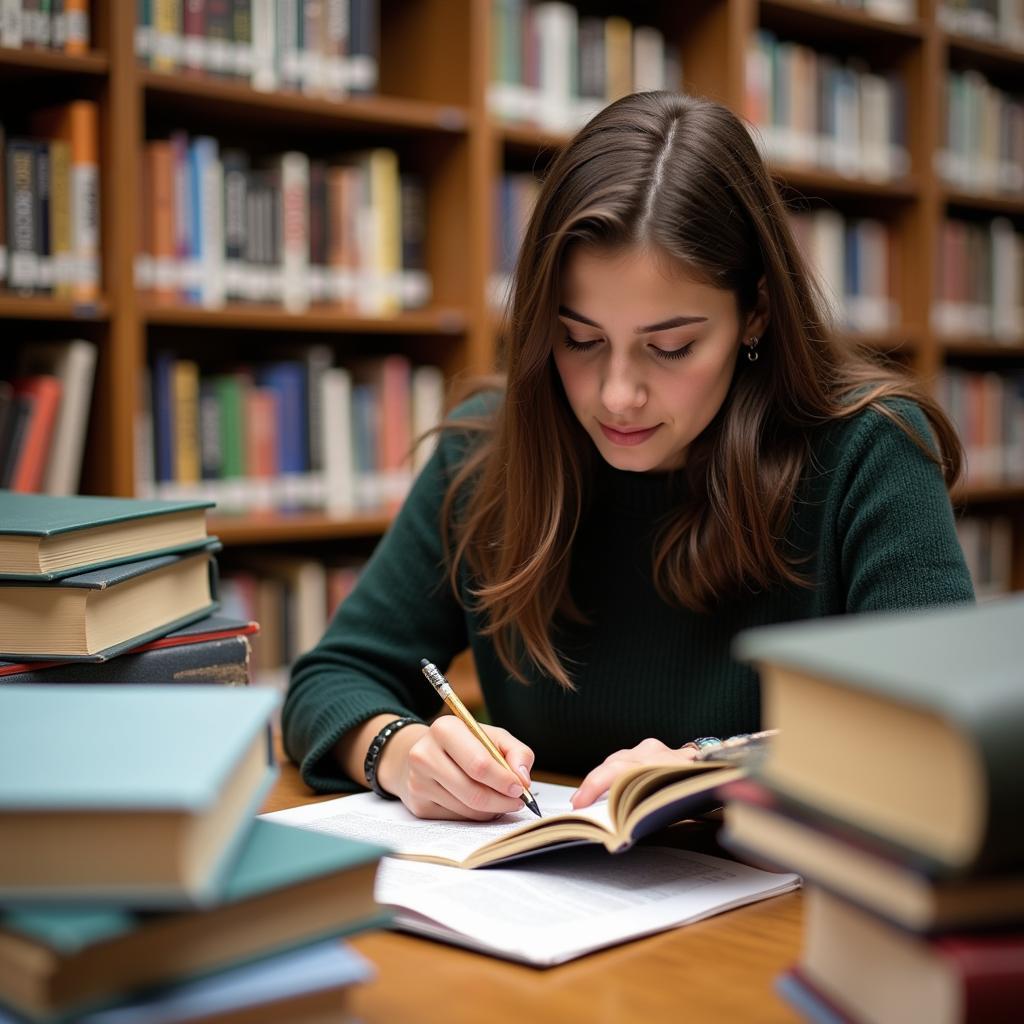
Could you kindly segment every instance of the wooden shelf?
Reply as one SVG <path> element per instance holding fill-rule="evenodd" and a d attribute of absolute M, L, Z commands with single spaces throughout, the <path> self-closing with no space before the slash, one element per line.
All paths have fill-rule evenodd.
<path fill-rule="evenodd" d="M 142 316 L 148 324 L 186 328 L 195 327 L 263 331 L 271 331 L 438 335 L 459 335 L 467 329 L 467 315 L 462 310 L 441 308 L 407 312 L 391 317 L 370 317 L 316 305 L 303 313 L 291 313 L 278 307 L 235 305 L 216 310 L 185 306 L 163 306 L 145 303 Z"/>
<path fill-rule="evenodd" d="M 946 356 L 963 357 L 976 357 L 991 358 L 1024 359 L 1024 338 L 1011 343 L 1000 343 L 984 337 L 940 338 L 938 342 Z"/>
<path fill-rule="evenodd" d="M 849 332 L 841 335 L 842 340 L 881 352 L 913 352 L 917 350 L 920 344 L 920 338 L 916 332 L 905 330 L 892 330 L 894 331 L 869 333 Z"/>
<path fill-rule="evenodd" d="M 15 74 L 27 73 L 37 75 L 51 75 L 56 74 L 102 78 L 109 73 L 109 61 L 105 53 L 96 51 L 82 55 L 70 55 L 56 50 L 34 49 L 17 49 L 0 47 L 0 77 L 9 77 Z"/>
<path fill-rule="evenodd" d="M 421 100 L 404 99 L 382 96 L 349 98 L 336 100 L 313 97 L 291 92 L 261 92 L 242 82 L 224 81 L 209 77 L 187 77 L 142 70 L 140 77 L 147 96 L 187 110 L 200 109 L 284 126 L 299 121 L 309 124 L 320 123 L 336 128 L 354 129 L 380 133 L 392 133 L 397 130 L 448 135 L 465 133 L 470 118 L 464 108 Z"/>
<path fill-rule="evenodd" d="M 7 319 L 98 321 L 105 320 L 109 311 L 107 301 L 102 299 L 92 303 L 85 303 L 42 296 L 22 296 L 0 293 L 0 318 Z"/>
<path fill-rule="evenodd" d="M 889 182 L 845 176 L 831 170 L 797 166 L 775 162 L 771 166 L 771 172 L 777 183 L 806 195 L 817 193 L 823 198 L 856 198 L 861 197 L 898 202 L 911 202 L 919 195 L 920 185 L 916 178 L 908 177 Z"/>
<path fill-rule="evenodd" d="M 496 130 L 507 153 L 526 155 L 531 155 L 539 150 L 557 150 L 566 145 L 570 137 L 568 134 L 556 132 L 527 124 L 498 124 Z"/>
<path fill-rule="evenodd" d="M 972 485 L 956 489 L 951 496 L 954 505 L 990 504 L 1018 502 L 1024 501 L 1024 482 L 1012 484 Z"/>
<path fill-rule="evenodd" d="M 229 516 L 211 516 L 208 521 L 208 532 L 217 536 L 226 545 L 255 545 L 352 538 L 372 538 L 382 535 L 390 525 L 391 517 L 385 514 L 369 515 L 340 519 L 321 514 L 254 513 L 249 515 Z"/>
<path fill-rule="evenodd" d="M 946 44 L 955 63 L 962 62 L 982 71 L 1004 75 L 1008 74 L 1024 77 L 1024 51 L 1005 46 L 995 42 L 967 35 L 949 32 L 945 37 Z"/>
<path fill-rule="evenodd" d="M 814 34 L 816 40 L 826 43 L 833 40 L 864 42 L 877 39 L 916 42 L 923 38 L 924 28 L 919 20 L 904 22 L 878 17 L 859 9 L 841 6 L 837 3 L 824 3 L 811 0 L 761 0 L 759 5 L 760 23 L 768 27 L 790 32 L 803 31 Z"/>
<path fill-rule="evenodd" d="M 994 193 L 972 192 L 949 186 L 943 188 L 943 197 L 947 206 L 958 207 L 987 213 L 1002 214 L 1010 216 L 1024 217 L 1024 195 L 1002 195 Z"/>

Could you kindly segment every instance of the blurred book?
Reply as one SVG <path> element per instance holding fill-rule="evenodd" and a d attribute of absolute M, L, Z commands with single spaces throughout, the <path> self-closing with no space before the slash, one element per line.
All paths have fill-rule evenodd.
<path fill-rule="evenodd" d="M 215 900 L 205 909 L 157 914 L 115 907 L 76 908 L 65 906 L 0 912 L 0 1000 L 34 1019 L 93 1020 L 90 1010 L 142 996 L 145 1003 L 150 991 L 252 963 L 256 978 L 275 971 L 278 955 L 322 940 L 387 923 L 388 917 L 373 901 L 373 884 L 381 848 L 256 819 Z M 180 1001 L 188 988 L 175 988 L 156 1000 Z M 96 1014 L 96 1020 L 121 1020 L 127 1009 Z M 283 1010 L 280 1020 L 293 1020 Z"/>
<path fill-rule="evenodd" d="M 813 1021 L 858 1024 L 903 1024 L 908 1021 L 926 1021 L 930 1024 L 1011 1024 L 1019 1021 L 1024 983 L 1024 934 L 1019 930 L 959 934 L 928 940 L 893 927 L 812 885 L 805 894 L 805 940 L 800 962 L 779 984 L 782 995 Z"/>
<path fill-rule="evenodd" d="M 276 774 L 268 724 L 278 698 L 267 690 L 215 687 L 31 686 L 0 686 L 0 901 L 9 905 L 25 901 L 108 903 L 152 907 L 182 905 L 216 898 L 220 881 L 247 830 L 248 821 Z"/>
<path fill-rule="evenodd" d="M 1020 667 L 1024 662 L 1024 595 L 977 605 L 964 605 L 894 614 L 861 615 L 755 629 L 739 635 L 733 649 L 740 659 L 755 662 L 760 669 L 765 726 L 780 729 L 756 775 L 769 789 L 819 815 L 855 826 L 913 862 L 925 866 L 937 876 L 971 875 L 1020 865 L 1024 859 L 1024 829 L 1020 812 L 1024 797 L 1024 760 L 1019 739 L 1024 733 L 1024 691 L 1020 684 Z"/>

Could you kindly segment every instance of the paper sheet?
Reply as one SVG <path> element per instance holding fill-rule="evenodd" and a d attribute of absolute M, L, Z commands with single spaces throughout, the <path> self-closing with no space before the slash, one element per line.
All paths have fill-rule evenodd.
<path fill-rule="evenodd" d="M 563 851 L 516 862 L 516 866 L 470 870 L 386 857 L 381 864 L 374 893 L 378 902 L 399 908 L 396 923 L 404 928 L 537 965 L 555 964 L 603 947 L 684 924 L 796 888 L 800 881 L 796 875 L 770 873 L 720 858 L 669 848 L 639 847 L 615 856 L 593 846 Z"/>

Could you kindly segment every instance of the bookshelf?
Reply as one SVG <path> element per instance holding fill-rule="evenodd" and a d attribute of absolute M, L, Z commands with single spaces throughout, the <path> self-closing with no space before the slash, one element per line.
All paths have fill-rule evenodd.
<path fill-rule="evenodd" d="M 335 99 L 293 91 L 258 91 L 241 80 L 152 70 L 135 59 L 135 4 L 92 0 L 90 50 L 83 55 L 0 47 L 0 84 L 24 86 L 5 103 L 3 119 L 17 129 L 20 114 L 44 105 L 88 97 L 99 104 L 102 286 L 94 302 L 0 293 L 0 314 L 7 344 L 0 346 L 0 370 L 7 371 L 21 340 L 85 336 L 98 344 L 97 381 L 82 484 L 86 492 L 130 495 L 136 490 L 136 419 L 143 370 L 157 347 L 170 345 L 193 359 L 219 348 L 269 360 L 289 346 L 328 345 L 339 360 L 397 351 L 440 366 L 448 380 L 493 367 L 498 319 L 491 300 L 497 185 L 505 171 L 537 173 L 565 141 L 567 132 L 498 116 L 489 100 L 498 25 L 489 0 L 381 0 L 378 92 Z M 1024 96 L 1024 50 L 943 28 L 939 0 L 912 0 L 902 21 L 883 16 L 877 4 L 861 8 L 818 0 L 695 0 L 686 4 L 582 0 L 575 7 L 583 17 L 619 17 L 660 30 L 667 51 L 681 65 L 684 88 L 748 112 L 751 50 L 758 32 L 902 83 L 908 162 L 901 173 L 884 177 L 852 174 L 804 160 L 773 159 L 773 170 L 788 199 L 801 208 L 830 207 L 847 217 L 879 219 L 892 235 L 894 323 L 856 338 L 905 363 L 934 386 L 947 367 L 1011 375 L 1024 372 L 1024 336 L 994 340 L 981 331 L 938 331 L 932 313 L 938 297 L 936 266 L 947 215 L 980 225 L 1000 217 L 1024 233 L 1024 193 L 972 188 L 942 178 L 936 159 L 945 138 L 946 70 L 978 72 L 1004 95 Z M 157 301 L 133 287 L 140 226 L 139 184 L 146 142 L 178 129 L 248 144 L 266 154 L 298 148 L 314 157 L 373 146 L 390 146 L 424 181 L 427 231 L 424 260 L 433 285 L 429 305 L 387 316 L 370 316 L 325 303 L 294 314 L 275 306 L 230 302 L 217 309 Z M 381 534 L 388 516 L 362 512 L 355 516 L 265 513 L 216 518 L 212 526 L 229 548 L 323 544 L 339 546 Z M 1024 588 L 1024 462 L 1010 482 L 972 481 L 956 497 L 968 514 L 1004 516 L 1013 523 L 1013 587 Z"/>

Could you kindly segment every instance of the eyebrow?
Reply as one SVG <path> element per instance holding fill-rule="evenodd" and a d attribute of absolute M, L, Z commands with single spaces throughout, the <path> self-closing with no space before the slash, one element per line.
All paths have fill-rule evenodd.
<path fill-rule="evenodd" d="M 707 317 L 683 316 L 678 316 L 653 324 L 640 327 L 635 329 L 634 334 L 648 334 L 696 323 L 702 323 L 707 321 Z M 576 312 L 565 306 L 559 306 L 559 315 L 596 328 L 601 329 L 601 325 L 594 321 Z"/>

